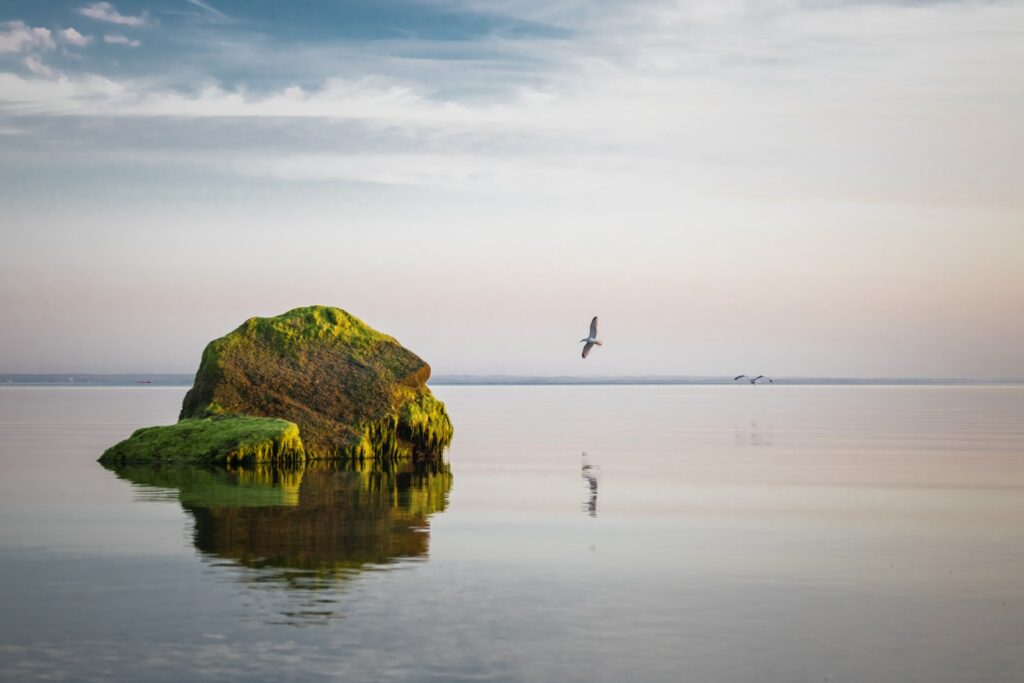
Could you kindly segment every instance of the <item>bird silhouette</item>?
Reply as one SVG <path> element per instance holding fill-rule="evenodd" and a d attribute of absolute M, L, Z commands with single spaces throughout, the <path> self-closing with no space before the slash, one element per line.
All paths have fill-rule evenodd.
<path fill-rule="evenodd" d="M 742 374 L 735 377 L 733 381 L 736 381 L 744 378 L 748 379 L 750 384 L 755 384 L 761 380 L 766 380 L 770 383 L 774 383 L 773 380 L 763 375 L 758 375 L 757 377 L 751 378 Z"/>

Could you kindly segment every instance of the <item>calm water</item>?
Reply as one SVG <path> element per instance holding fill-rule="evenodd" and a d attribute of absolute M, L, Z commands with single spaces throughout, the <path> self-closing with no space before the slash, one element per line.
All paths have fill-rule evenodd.
<path fill-rule="evenodd" d="M 185 388 L 0 388 L 0 678 L 12 681 L 678 681 L 1024 681 L 1024 387 L 739 386 L 661 387 L 437 387 L 457 425 L 449 468 L 352 471 L 341 467 L 285 472 L 268 469 L 235 472 L 139 467 L 110 472 L 94 462 L 103 449 L 140 426 L 174 422 Z"/>

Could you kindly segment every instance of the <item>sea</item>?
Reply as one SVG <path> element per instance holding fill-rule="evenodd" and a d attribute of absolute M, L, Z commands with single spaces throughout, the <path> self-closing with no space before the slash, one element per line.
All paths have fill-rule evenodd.
<path fill-rule="evenodd" d="M 102 467 L 96 459 L 138 427 L 175 422 L 187 386 L 0 386 L 0 681 L 85 681 L 608 682 L 1006 682 L 1024 681 L 1024 386 L 1017 384 L 764 384 L 436 385 L 456 427 L 447 461 L 431 465 L 350 463 L 289 468 Z"/>

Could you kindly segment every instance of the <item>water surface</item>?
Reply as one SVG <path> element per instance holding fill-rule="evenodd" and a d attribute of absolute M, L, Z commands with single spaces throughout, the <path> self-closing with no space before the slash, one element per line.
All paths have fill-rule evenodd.
<path fill-rule="evenodd" d="M 435 387 L 453 415 L 457 430 L 448 469 L 312 468 L 303 471 L 124 468 L 110 472 L 94 462 L 103 449 L 139 426 L 174 422 L 185 388 L 0 388 L 0 672 L 2 680 L 305 681 L 1020 681 L 1024 673 L 1024 387 L 729 386 Z"/>

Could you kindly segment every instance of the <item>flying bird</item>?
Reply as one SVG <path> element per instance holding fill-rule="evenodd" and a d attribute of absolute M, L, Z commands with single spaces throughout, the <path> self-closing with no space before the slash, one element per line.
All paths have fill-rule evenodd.
<path fill-rule="evenodd" d="M 585 344 L 582 351 L 582 358 L 587 358 L 591 350 L 594 345 L 602 345 L 602 342 L 597 339 L 597 329 L 598 319 L 595 315 L 590 324 L 590 329 L 589 336 L 579 341 Z"/>
<path fill-rule="evenodd" d="M 734 381 L 745 378 L 748 379 L 750 384 L 755 384 L 761 380 L 766 380 L 770 383 L 773 383 L 773 380 L 763 375 L 758 375 L 757 377 L 751 378 L 742 374 L 734 377 Z"/>

